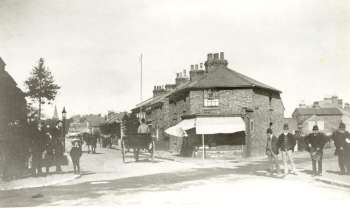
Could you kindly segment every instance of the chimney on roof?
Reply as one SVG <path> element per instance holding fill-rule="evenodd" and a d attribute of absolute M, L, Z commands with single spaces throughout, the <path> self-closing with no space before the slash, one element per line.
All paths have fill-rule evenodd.
<path fill-rule="evenodd" d="M 157 86 L 154 86 L 153 94 L 153 98 L 154 97 L 158 96 L 167 92 L 166 88 L 163 86 L 159 86 L 161 85 Z"/>
<path fill-rule="evenodd" d="M 349 111 L 350 111 L 350 104 L 349 103 L 345 103 L 344 106 L 344 110 Z"/>
<path fill-rule="evenodd" d="M 177 74 L 179 74 L 180 75 L 176 77 L 175 81 L 175 85 L 178 86 L 182 84 L 187 82 L 189 79 L 186 75 L 186 70 L 183 70 L 184 75 L 183 77 L 181 72 Z"/>
<path fill-rule="evenodd" d="M 197 65 L 193 65 L 195 66 L 195 70 L 191 70 L 190 73 L 190 81 L 194 81 L 200 79 L 205 73 L 205 72 L 201 67 L 200 71 L 198 68 L 198 64 L 195 64 Z M 192 64 L 191 67 L 193 66 Z"/>
<path fill-rule="evenodd" d="M 319 102 L 317 101 L 315 101 L 312 106 L 314 108 L 320 108 Z"/>
<path fill-rule="evenodd" d="M 205 65 L 205 68 L 206 72 L 210 73 L 214 71 L 219 68 L 223 68 L 227 67 L 228 63 L 227 60 L 224 59 L 224 52 L 220 52 L 220 54 L 218 53 L 213 53 L 215 54 L 209 53 L 207 57 L 208 57 L 207 60 L 204 65 Z"/>
<path fill-rule="evenodd" d="M 194 70 L 194 65 L 190 65 L 190 70 Z"/>

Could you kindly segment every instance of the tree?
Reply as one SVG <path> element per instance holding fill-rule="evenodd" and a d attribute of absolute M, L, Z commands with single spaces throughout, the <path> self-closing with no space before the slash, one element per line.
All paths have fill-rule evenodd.
<path fill-rule="evenodd" d="M 57 93 L 60 88 L 55 82 L 52 74 L 49 70 L 44 64 L 44 59 L 40 58 L 37 66 L 34 67 L 29 77 L 25 82 L 26 92 L 26 96 L 30 97 L 33 101 L 38 103 L 39 108 L 38 109 L 38 119 L 40 123 L 42 105 L 55 99 Z"/>

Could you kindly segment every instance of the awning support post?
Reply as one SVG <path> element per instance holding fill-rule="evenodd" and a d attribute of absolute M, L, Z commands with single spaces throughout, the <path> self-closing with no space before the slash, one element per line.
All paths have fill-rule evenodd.
<path fill-rule="evenodd" d="M 204 134 L 202 134 L 202 160 L 206 159 L 205 158 L 205 149 L 204 138 Z"/>

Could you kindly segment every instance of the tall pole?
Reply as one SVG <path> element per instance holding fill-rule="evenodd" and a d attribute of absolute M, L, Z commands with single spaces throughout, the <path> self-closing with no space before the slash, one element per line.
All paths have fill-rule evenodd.
<path fill-rule="evenodd" d="M 141 52 L 140 59 L 140 103 L 142 103 L 143 98 L 142 94 L 143 82 L 143 65 L 142 61 L 143 55 Z M 139 118 L 141 122 L 142 116 L 142 106 L 140 106 L 140 118 Z"/>
<path fill-rule="evenodd" d="M 142 61 L 143 55 L 141 52 L 140 59 L 140 102 L 142 102 L 142 88 L 143 86 L 142 87 L 143 81 L 143 68 L 142 63 L 143 65 Z"/>

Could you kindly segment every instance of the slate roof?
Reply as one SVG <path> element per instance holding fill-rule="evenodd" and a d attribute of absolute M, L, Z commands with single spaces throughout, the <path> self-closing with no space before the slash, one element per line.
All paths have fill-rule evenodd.
<path fill-rule="evenodd" d="M 177 93 L 183 91 L 194 89 L 222 88 L 260 88 L 265 89 L 279 93 L 281 93 L 281 91 L 277 89 L 265 84 L 244 75 L 236 71 L 230 69 L 226 67 L 220 67 L 209 73 L 205 73 L 203 77 L 198 80 L 192 81 L 187 82 L 170 91 L 166 93 L 149 99 L 143 102 L 136 105 L 136 109 L 142 106 L 154 105 L 153 104 L 161 102 L 167 97 Z"/>
<path fill-rule="evenodd" d="M 293 111 L 293 116 L 294 114 L 303 115 L 343 115 L 343 112 L 338 108 L 335 107 L 331 108 L 296 108 L 294 112 Z"/>
<path fill-rule="evenodd" d="M 216 70 L 210 73 L 208 73 L 201 79 L 195 82 L 193 82 L 187 87 L 195 89 L 194 88 L 200 89 L 218 87 L 227 88 L 256 87 L 270 90 L 278 92 L 282 92 L 272 87 L 253 79 L 242 74 L 236 71 L 232 70 L 228 68 L 217 68 Z"/>

